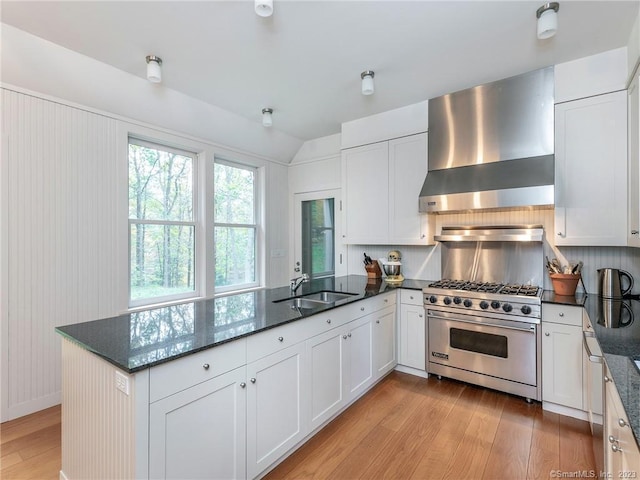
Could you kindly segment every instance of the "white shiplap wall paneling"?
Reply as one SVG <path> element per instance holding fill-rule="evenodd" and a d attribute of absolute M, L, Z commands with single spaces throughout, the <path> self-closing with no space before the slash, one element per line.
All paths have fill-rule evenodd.
<path fill-rule="evenodd" d="M 8 145 L 3 172 L 7 177 L 7 202 L 2 228 L 8 229 L 6 256 L 2 263 L 8 279 L 6 299 L 3 303 L 3 344 L 2 421 L 58 403 L 60 398 L 60 340 L 53 327 L 113 315 L 117 312 L 115 289 L 118 282 L 117 249 L 119 232 L 117 206 L 123 190 L 117 185 L 118 161 L 116 150 L 116 120 L 31 96 L 2 89 L 2 111 L 3 129 Z"/>

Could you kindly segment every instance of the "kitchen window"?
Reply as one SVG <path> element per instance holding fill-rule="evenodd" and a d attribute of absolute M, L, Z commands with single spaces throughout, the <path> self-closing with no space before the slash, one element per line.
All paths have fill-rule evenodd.
<path fill-rule="evenodd" d="M 135 306 L 181 299 L 197 295 L 195 246 L 196 230 L 195 214 L 196 182 L 195 183 L 197 154 L 129 137 L 129 250 L 130 306 Z"/>
<path fill-rule="evenodd" d="M 257 169 L 246 166 L 216 159 L 214 167 L 214 238 L 215 260 L 215 292 L 244 289 L 258 286 L 257 264 L 258 238 L 259 233 L 257 221 Z"/>

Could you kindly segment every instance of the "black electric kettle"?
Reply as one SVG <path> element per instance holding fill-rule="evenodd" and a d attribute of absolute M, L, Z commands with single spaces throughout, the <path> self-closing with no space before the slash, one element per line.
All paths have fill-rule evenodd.
<path fill-rule="evenodd" d="M 622 299 L 624 295 L 630 293 L 634 284 L 634 279 L 627 271 L 611 268 L 597 269 L 598 275 L 598 295 L 601 297 L 611 299 Z M 623 286 L 624 279 L 626 279 L 628 284 L 625 289 Z"/>

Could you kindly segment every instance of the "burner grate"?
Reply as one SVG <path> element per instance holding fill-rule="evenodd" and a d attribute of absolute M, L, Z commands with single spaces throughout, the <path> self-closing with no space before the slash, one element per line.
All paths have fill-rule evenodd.
<path fill-rule="evenodd" d="M 478 282 L 461 280 L 445 279 L 440 280 L 429 284 L 429 287 L 453 290 L 459 290 L 486 293 L 490 294 L 497 293 L 510 295 L 537 296 L 539 291 L 539 287 L 533 285 L 513 284 L 505 284 L 494 282 Z"/>

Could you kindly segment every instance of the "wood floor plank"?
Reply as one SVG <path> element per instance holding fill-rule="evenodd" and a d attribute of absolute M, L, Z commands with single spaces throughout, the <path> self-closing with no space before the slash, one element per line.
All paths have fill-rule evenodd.
<path fill-rule="evenodd" d="M 14 440 L 19 437 L 26 436 L 44 428 L 60 423 L 61 410 L 61 406 L 57 405 L 27 416 L 21 417 L 11 421 L 0 424 L 0 436 L 2 444 Z"/>
<path fill-rule="evenodd" d="M 590 428 L 588 423 L 571 417 L 559 416 L 559 429 L 563 432 L 560 436 L 559 457 L 559 466 L 560 470 L 569 472 L 596 469 L 592 467 L 595 463 L 591 442 L 592 442 Z"/>
<path fill-rule="evenodd" d="M 456 452 L 450 459 L 444 475 L 445 479 L 454 480 L 477 477 L 479 472 L 483 471 L 489 456 L 505 403 L 509 399 L 507 395 L 491 390 L 484 390 L 482 397 L 473 417 L 467 426 Z"/>
<path fill-rule="evenodd" d="M 552 472 L 560 469 L 560 442 L 559 419 L 560 415 L 552 412 L 548 412 L 538 409 L 535 416 L 527 475 L 527 479 L 549 479 Z"/>
<path fill-rule="evenodd" d="M 533 404 L 527 404 L 523 399 L 515 397 L 505 404 L 500 420 L 492 448 L 482 477 L 489 480 L 500 478 L 522 479 L 526 478 L 530 451 L 535 413 L 541 406 Z"/>

